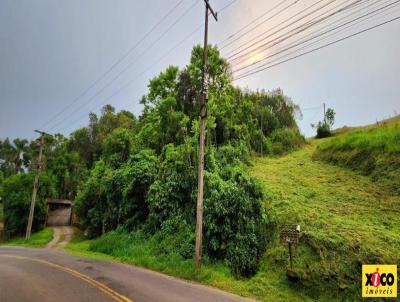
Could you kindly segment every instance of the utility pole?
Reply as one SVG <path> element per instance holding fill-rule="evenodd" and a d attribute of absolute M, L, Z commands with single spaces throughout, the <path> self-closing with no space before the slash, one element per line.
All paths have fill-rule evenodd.
<path fill-rule="evenodd" d="M 41 134 L 40 141 L 40 145 L 38 161 L 37 165 L 38 165 L 34 181 L 34 185 L 32 195 L 32 197 L 28 221 L 26 233 L 26 240 L 30 239 L 33 220 L 36 201 L 36 197 L 39 183 L 39 176 L 42 165 L 42 157 L 44 142 L 44 135 L 50 135 L 42 131 L 36 130 L 34 131 L 40 134 Z"/>
<path fill-rule="evenodd" d="M 324 113 L 324 123 L 326 126 L 326 107 L 325 103 L 323 103 Z"/>
<path fill-rule="evenodd" d="M 204 163 L 205 141 L 205 131 L 207 112 L 208 90 L 208 76 L 207 72 L 208 58 L 208 16 L 210 11 L 214 18 L 217 22 L 217 14 L 211 7 L 208 0 L 204 0 L 205 4 L 205 24 L 204 41 L 203 58 L 202 81 L 202 87 L 200 105 L 200 118 L 199 139 L 198 162 L 198 189 L 197 200 L 196 223 L 196 231 L 195 254 L 195 264 L 197 269 L 199 269 L 201 265 L 202 249 L 202 231 L 203 209 L 203 193 Z"/>

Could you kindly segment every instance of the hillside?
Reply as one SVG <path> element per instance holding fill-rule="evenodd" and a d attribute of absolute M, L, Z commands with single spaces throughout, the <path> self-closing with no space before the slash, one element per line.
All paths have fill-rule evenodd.
<path fill-rule="evenodd" d="M 358 172 L 313 159 L 313 155 L 318 145 L 328 140 L 313 140 L 302 149 L 282 157 L 255 158 L 252 167 L 252 174 L 262 183 L 266 196 L 264 201 L 267 208 L 278 224 L 301 224 L 301 236 L 300 243 L 296 251 L 295 269 L 301 276 L 299 283 L 293 283 L 287 279 L 288 251 L 276 236 L 268 246 L 256 275 L 248 279 L 236 279 L 231 276 L 227 267 L 222 263 L 205 262 L 200 274 L 195 273 L 192 259 L 186 260 L 175 254 L 167 255 L 159 252 L 160 238 L 143 238 L 134 233 L 130 234 L 112 232 L 92 241 L 76 240 L 69 245 L 67 249 L 75 254 L 98 258 L 109 257 L 149 268 L 186 279 L 190 279 L 262 301 L 359 301 L 361 271 L 361 263 L 400 263 L 398 249 L 400 245 L 400 196 L 395 195 L 367 177 Z"/>
<path fill-rule="evenodd" d="M 254 161 L 253 173 L 263 184 L 267 194 L 266 203 L 268 208 L 276 217 L 278 224 L 301 224 L 302 236 L 297 252 L 296 269 L 302 276 L 300 293 L 321 300 L 341 300 L 346 297 L 352 300 L 357 299 L 360 292 L 360 264 L 365 263 L 400 263 L 398 249 L 400 245 L 400 198 L 367 177 L 357 172 L 313 159 L 313 154 L 318 144 L 324 144 L 327 140 L 313 141 L 308 146 L 287 156 L 276 158 L 259 158 Z M 273 268 L 278 284 L 284 285 L 288 284 L 285 272 L 288 260 L 287 249 L 277 240 L 269 248 L 264 260 L 266 267 Z"/>
<path fill-rule="evenodd" d="M 375 181 L 386 188 L 400 195 L 400 123 L 398 119 L 394 118 L 393 119 L 381 122 L 377 125 L 372 125 L 344 132 L 325 141 L 319 145 L 315 154 L 316 158 L 322 160 L 361 172 L 363 174 L 369 176 Z"/>

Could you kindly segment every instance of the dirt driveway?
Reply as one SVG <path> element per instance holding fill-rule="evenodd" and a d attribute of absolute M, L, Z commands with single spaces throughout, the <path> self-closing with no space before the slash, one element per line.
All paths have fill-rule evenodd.
<path fill-rule="evenodd" d="M 66 246 L 69 243 L 73 236 L 74 232 L 73 228 L 70 226 L 63 226 L 59 227 L 53 227 L 53 239 L 47 244 L 46 248 L 62 248 Z"/>

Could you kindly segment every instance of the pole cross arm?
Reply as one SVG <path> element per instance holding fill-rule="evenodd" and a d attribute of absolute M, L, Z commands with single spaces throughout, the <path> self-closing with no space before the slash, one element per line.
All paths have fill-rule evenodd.
<path fill-rule="evenodd" d="M 207 7 L 213 16 L 216 21 L 218 21 L 217 14 L 218 13 L 214 11 L 209 3 L 209 0 L 204 0 L 206 4 Z"/>
<path fill-rule="evenodd" d="M 33 130 L 36 132 L 42 135 L 45 135 L 52 136 L 52 135 L 43 131 L 37 130 Z"/>

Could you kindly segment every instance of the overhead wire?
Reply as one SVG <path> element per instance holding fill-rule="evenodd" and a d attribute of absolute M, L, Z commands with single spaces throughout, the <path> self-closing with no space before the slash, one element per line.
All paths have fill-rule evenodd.
<path fill-rule="evenodd" d="M 198 32 L 204 25 L 204 21 L 202 23 L 186 36 L 151 64 L 151 65 L 121 86 L 115 91 L 107 97 L 103 99 L 103 100 L 100 104 L 93 107 L 89 112 L 97 109 L 109 103 L 109 100 L 114 97 L 120 93 L 125 89 L 133 84 L 133 81 L 143 75 L 150 70 L 180 46 L 192 36 Z M 82 119 L 87 116 L 87 112 L 86 114 L 80 116 L 76 119 L 71 122 L 67 127 L 56 127 L 52 130 L 58 130 L 55 132 L 68 129 L 74 125 L 74 124 Z M 221 7 L 218 11 L 220 13 L 227 9 L 236 2 L 239 0 L 231 0 L 225 5 Z"/>
<path fill-rule="evenodd" d="M 42 123 L 41 130 L 48 125 L 77 102 L 103 79 L 118 65 L 130 55 L 149 35 L 160 25 L 174 12 L 176 8 L 182 4 L 184 0 L 180 0 L 177 4 L 172 7 L 159 21 L 152 26 L 150 30 L 146 32 L 143 36 L 120 57 L 103 73 L 93 82 L 76 97 L 61 110 L 53 116 L 43 124 Z"/>
<path fill-rule="evenodd" d="M 396 17 L 386 21 L 367 28 L 365 29 L 344 37 L 323 45 L 308 51 L 299 54 L 274 64 L 263 67 L 263 68 L 252 71 L 250 71 L 240 75 L 233 79 L 235 81 L 252 75 L 260 72 L 274 67 L 285 63 L 306 55 L 317 51 L 335 44 L 351 38 L 359 35 L 366 32 L 385 25 L 392 22 L 396 21 L 400 19 L 400 15 Z"/>
<path fill-rule="evenodd" d="M 287 36 L 295 30 L 291 30 L 290 32 L 285 32 L 279 36 L 269 41 L 268 45 L 264 46 L 261 50 L 263 52 L 268 50 L 277 44 L 284 41 L 284 40 L 278 40 L 287 37 L 291 38 Z M 352 0 L 347 0 L 332 8 L 325 12 L 323 13 L 325 14 L 330 12 L 336 9 L 345 3 L 350 1 Z M 309 24 L 317 18 L 320 16 L 318 16 L 304 23 L 297 27 L 296 28 L 296 29 L 304 27 Z M 349 8 L 350 11 L 358 7 L 357 4 Z M 277 40 L 280 42 L 278 43 L 274 43 L 274 45 L 270 45 L 270 43 L 272 43 Z M 241 56 L 239 59 L 243 57 L 245 59 L 240 61 L 247 61 L 245 57 L 247 56 Z M 326 26 L 324 26 L 317 29 L 320 30 L 323 28 L 326 28 Z M 238 62 L 234 64 L 237 65 L 241 63 L 242 62 Z M 248 53 L 252 53 L 255 51 L 253 50 L 252 50 Z M 319 15 L 322 16 L 323 14 Z M 369 0 L 364 0 L 367 1 Z M 312 34 L 307 34 L 310 35 Z"/>
<path fill-rule="evenodd" d="M 78 107 L 60 121 L 51 127 L 49 131 L 56 129 L 60 125 L 61 125 L 67 121 L 69 117 L 73 115 L 93 101 L 94 101 L 96 97 L 100 95 L 103 91 L 109 87 L 128 70 L 137 63 L 142 56 L 148 52 L 148 50 L 161 40 L 186 14 L 196 6 L 199 2 L 197 0 L 187 9 L 164 31 L 155 39 L 154 39 L 152 43 L 132 61 L 119 72 L 109 81 L 85 102 Z"/>
<path fill-rule="evenodd" d="M 232 50 L 231 51 L 224 54 L 227 60 L 228 59 L 234 57 L 235 53 L 236 52 L 243 47 L 246 47 L 240 51 L 242 51 L 248 49 L 269 37 L 272 36 L 280 31 L 290 27 L 291 26 L 301 20 L 324 8 L 328 5 L 336 1 L 337 0 L 331 0 L 326 4 L 325 4 L 297 19 L 281 28 L 280 28 L 271 34 L 266 37 L 264 37 L 250 44 L 249 45 L 249 41 L 243 42 L 243 43 Z M 286 19 L 280 22 L 274 26 L 265 31 L 262 35 L 266 34 L 284 24 L 288 22 L 297 16 L 302 14 L 325 0 L 318 0 L 318 1 L 314 3 L 310 6 L 306 8 Z"/>
<path fill-rule="evenodd" d="M 246 69 L 263 61 L 293 48 L 301 45 L 305 43 L 313 40 L 328 33 L 332 32 L 342 27 L 369 16 L 378 13 L 383 10 L 384 11 L 389 9 L 400 1 L 399 0 L 383 6 L 379 8 L 364 14 L 327 30 L 321 33 L 319 33 L 309 38 L 295 41 L 298 43 L 292 43 L 291 45 L 279 50 L 278 51 L 259 60 L 255 62 L 246 65 L 242 67 L 237 68 L 233 70 L 233 73 Z"/>
<path fill-rule="evenodd" d="M 283 35 L 283 37 L 279 36 L 270 41 L 268 41 L 260 45 L 255 48 L 243 53 L 243 50 L 234 54 L 234 55 L 230 57 L 230 61 L 238 60 L 242 58 L 247 56 L 247 55 L 271 45 L 271 43 L 276 42 L 272 45 L 275 45 L 305 31 L 310 28 L 315 26 L 324 21 L 353 7 L 362 0 L 355 0 L 349 4 L 336 10 L 329 14 L 324 16 L 322 14 L 316 17 L 320 18 L 315 20 L 310 23 L 302 24 L 296 27 Z M 266 39 L 264 38 L 259 40 L 258 39 L 258 43 Z"/>
<path fill-rule="evenodd" d="M 226 40 L 223 41 L 218 43 L 220 51 L 227 47 L 231 45 L 238 40 L 260 26 L 260 25 L 265 23 L 269 21 L 280 14 L 284 12 L 291 7 L 298 3 L 301 0 L 295 0 L 290 4 L 285 7 L 255 26 L 248 30 L 242 34 L 236 37 L 235 36 L 241 31 L 249 26 L 259 19 L 260 18 L 257 18 L 252 21 L 244 27 L 243 27 L 238 31 L 230 36 L 228 39 L 235 38 L 228 43 L 224 45 L 222 45 Z M 271 12 L 277 7 L 278 7 L 282 4 L 288 0 L 283 0 L 285 1 L 282 1 L 277 5 L 270 9 L 261 16 L 263 16 Z"/>

